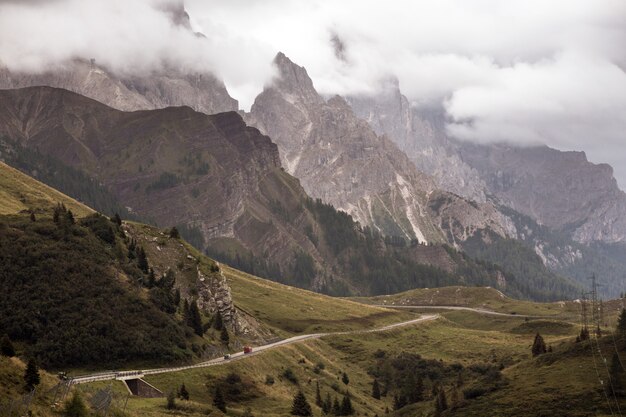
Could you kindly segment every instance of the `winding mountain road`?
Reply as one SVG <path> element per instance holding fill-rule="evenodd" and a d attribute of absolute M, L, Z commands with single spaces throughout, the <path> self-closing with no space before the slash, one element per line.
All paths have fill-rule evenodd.
<path fill-rule="evenodd" d="M 68 382 L 70 385 L 117 379 L 119 380 L 141 378 L 147 375 L 159 374 L 220 365 L 257 355 L 267 350 L 282 346 L 319 338 L 336 335 L 361 334 L 378 332 L 382 332 L 418 323 L 435 320 L 440 317 L 438 314 L 427 314 L 418 318 L 389 325 L 373 329 L 338 332 L 319 333 L 296 336 L 265 345 L 255 347 L 251 353 L 246 354 L 239 352 L 232 354 L 228 360 L 222 357 L 192 365 L 141 370 L 121 371 L 108 371 L 70 378 Z"/>

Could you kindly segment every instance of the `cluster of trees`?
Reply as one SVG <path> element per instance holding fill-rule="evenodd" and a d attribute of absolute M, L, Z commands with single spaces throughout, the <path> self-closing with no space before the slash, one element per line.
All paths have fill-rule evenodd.
<path fill-rule="evenodd" d="M 3 267 L 0 284 L 0 334 L 7 334 L 11 340 L 25 342 L 36 361 L 47 367 L 78 366 L 95 362 L 113 365 L 130 360 L 145 360 L 172 361 L 191 356 L 186 344 L 184 327 L 172 315 L 158 309 L 153 302 L 146 301 L 136 292 L 125 287 L 115 276 L 115 266 L 119 261 L 116 248 L 121 241 L 109 245 L 109 226 L 117 236 L 119 226 L 105 218 L 94 217 L 76 222 L 68 209 L 58 206 L 53 219 L 39 215 L 35 223 L 26 215 L 0 218 L 0 263 Z"/>
<path fill-rule="evenodd" d="M 0 146 L 4 146 L 3 160 L 8 164 L 52 187 L 82 202 L 100 212 L 110 215 L 120 212 L 126 219 L 141 220 L 129 212 L 108 189 L 82 171 L 68 166 L 48 154 L 43 154 L 36 150 L 26 148 L 20 145 L 18 141 L 13 141 L 6 138 L 0 138 Z"/>
<path fill-rule="evenodd" d="M 440 361 L 423 359 L 420 355 L 411 353 L 403 353 L 389 357 L 383 350 L 376 353 L 376 364 L 369 372 L 374 376 L 371 395 L 375 400 L 384 397 L 393 396 L 393 410 L 400 410 L 408 405 L 429 400 L 433 401 L 435 410 L 440 413 L 447 409 L 459 406 L 462 402 L 462 398 L 471 399 L 498 388 L 502 385 L 502 378 L 499 368 L 492 365 L 483 365 L 477 364 L 467 367 L 457 364 L 447 365 Z M 474 381 L 468 387 L 464 381 Z"/>
<path fill-rule="evenodd" d="M 507 293 L 518 298 L 528 298 L 539 301 L 552 301 L 572 298 L 580 294 L 580 288 L 572 281 L 564 278 L 550 271 L 533 249 L 517 240 L 502 238 L 492 233 L 485 240 L 483 234 L 477 233 L 463 244 L 463 249 L 472 257 L 497 265 L 503 270 L 507 283 Z M 489 240 L 489 244 L 484 242 Z"/>

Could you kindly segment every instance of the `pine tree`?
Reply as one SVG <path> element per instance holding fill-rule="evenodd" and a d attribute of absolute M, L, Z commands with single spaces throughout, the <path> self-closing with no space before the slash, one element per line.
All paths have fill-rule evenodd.
<path fill-rule="evenodd" d="M 221 390 L 219 386 L 217 386 L 215 392 L 213 402 L 213 404 L 216 408 L 225 413 L 226 411 L 226 403 Z"/>
<path fill-rule="evenodd" d="M 115 213 L 112 219 L 112 222 L 118 226 L 121 226 L 122 224 L 122 220 L 119 214 L 117 213 Z"/>
<path fill-rule="evenodd" d="M 196 302 L 195 300 L 190 303 L 189 307 L 189 311 L 191 326 L 194 330 L 194 331 L 198 336 L 202 336 L 204 331 L 202 324 L 201 316 Z"/>
<path fill-rule="evenodd" d="M 458 387 L 455 385 L 453 385 L 450 402 L 450 406 L 453 410 L 454 409 L 459 407 L 461 403 L 461 399 Z"/>
<path fill-rule="evenodd" d="M 341 416 L 341 406 L 336 396 L 333 401 L 333 404 L 331 409 L 331 413 L 336 416 Z"/>
<path fill-rule="evenodd" d="M 532 348 L 532 353 L 533 357 L 546 353 L 547 349 L 546 350 L 546 345 L 542 336 L 538 333 L 537 332 Z"/>
<path fill-rule="evenodd" d="M 189 303 L 187 299 L 184 299 L 183 304 L 183 320 L 186 325 L 193 328 L 190 311 Z"/>
<path fill-rule="evenodd" d="M 86 406 L 79 392 L 80 391 L 76 391 L 73 396 L 71 400 L 66 403 L 64 410 L 64 416 L 69 417 L 84 417 L 88 416 L 88 411 Z"/>
<path fill-rule="evenodd" d="M 322 399 L 319 385 L 319 381 L 316 381 L 316 399 L 315 403 L 318 407 L 322 407 L 323 403 Z"/>
<path fill-rule="evenodd" d="M 176 404 L 175 395 L 174 391 L 170 391 L 167 396 L 166 403 L 166 407 L 171 410 L 176 408 Z"/>
<path fill-rule="evenodd" d="M 446 396 L 444 388 L 440 388 L 435 399 L 435 407 L 437 415 L 439 415 L 444 411 L 448 409 L 447 399 Z"/>
<path fill-rule="evenodd" d="M 622 338 L 626 337 L 626 309 L 622 309 L 622 310 L 618 319 L 618 321 L 616 331 L 617 335 Z"/>
<path fill-rule="evenodd" d="M 331 394 L 327 392 L 326 397 L 323 402 L 322 407 L 322 412 L 326 415 L 330 413 L 332 409 L 332 401 L 330 395 Z"/>
<path fill-rule="evenodd" d="M 214 321 L 213 325 L 214 329 L 218 330 L 222 330 L 223 326 L 223 320 L 220 312 L 218 310 L 217 312 Z"/>
<path fill-rule="evenodd" d="M 349 393 L 346 393 L 342 401 L 341 410 L 341 415 L 344 416 L 348 416 L 354 414 L 354 410 L 351 403 L 351 399 Z"/>
<path fill-rule="evenodd" d="M 75 219 L 73 214 L 71 210 L 67 210 L 66 215 L 66 217 L 68 224 L 73 225 L 75 224 Z"/>
<path fill-rule="evenodd" d="M 229 334 L 227 328 L 224 326 L 221 331 L 220 335 L 220 339 L 223 343 L 228 344 L 229 342 Z"/>
<path fill-rule="evenodd" d="M 617 353 L 613 353 L 609 371 L 610 381 L 614 392 L 616 396 L 620 397 L 624 397 L 626 394 L 622 380 L 622 376 L 624 372 L 619 357 Z"/>
<path fill-rule="evenodd" d="M 184 383 L 183 383 L 180 388 L 178 394 L 179 398 L 180 398 L 183 400 L 189 400 L 189 394 Z"/>
<path fill-rule="evenodd" d="M 170 238 L 179 239 L 180 237 L 180 235 L 178 230 L 176 227 L 172 227 L 170 230 L 169 234 Z"/>
<path fill-rule="evenodd" d="M 147 286 L 148 288 L 152 288 L 156 286 L 156 279 L 154 270 L 151 268 L 150 267 L 148 274 Z"/>
<path fill-rule="evenodd" d="M 147 257 L 145 251 L 143 247 L 139 247 L 137 251 L 137 264 L 140 270 L 141 269 L 144 273 L 148 273 L 149 269 L 149 267 Z"/>
<path fill-rule="evenodd" d="M 292 405 L 291 415 L 300 416 L 312 416 L 312 410 L 303 392 L 299 390 L 294 397 Z"/>
<path fill-rule="evenodd" d="M 30 214 L 30 218 L 31 222 L 36 222 L 36 217 L 34 212 L 31 212 Z"/>
<path fill-rule="evenodd" d="M 578 337 L 579 341 L 584 341 L 589 339 L 589 332 L 588 328 L 584 327 L 581 330 L 580 334 Z"/>
<path fill-rule="evenodd" d="M 40 377 L 38 367 L 34 360 L 32 359 L 28 361 L 24 376 L 25 385 L 26 391 L 32 391 L 36 386 L 40 384 Z"/>
<path fill-rule="evenodd" d="M 2 338 L 0 342 L 0 354 L 3 356 L 11 357 L 15 356 L 15 349 L 8 335 L 5 334 Z"/>
<path fill-rule="evenodd" d="M 347 374 L 347 373 L 344 372 L 342 376 L 342 382 L 347 385 L 349 384 L 349 378 Z"/>
<path fill-rule="evenodd" d="M 372 386 L 372 397 L 375 399 L 379 400 L 381 397 L 380 388 L 377 379 L 374 379 Z"/>

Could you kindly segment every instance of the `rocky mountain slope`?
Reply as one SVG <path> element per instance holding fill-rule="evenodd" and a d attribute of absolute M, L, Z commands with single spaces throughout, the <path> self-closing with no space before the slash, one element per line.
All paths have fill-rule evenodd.
<path fill-rule="evenodd" d="M 344 98 L 336 96 L 326 100 L 317 93 L 305 69 L 295 64 L 280 52 L 274 60 L 279 77 L 257 97 L 246 120 L 270 136 L 279 148 L 283 165 L 287 171 L 300 179 L 307 193 L 349 213 L 363 225 L 367 225 L 389 236 L 399 236 L 424 242 L 434 242 L 463 240 L 476 229 L 490 228 L 503 236 L 507 234 L 506 220 L 490 207 L 482 207 L 450 193 L 442 197 L 431 177 L 420 172 L 394 143 L 384 136 L 379 136 L 363 121 L 357 118 Z M 446 215 L 432 208 L 433 204 L 440 208 L 444 201 L 447 208 Z M 441 227 L 451 222 L 459 227 Z M 452 238 L 446 235 L 452 231 Z"/>
<path fill-rule="evenodd" d="M 351 97 L 349 101 L 356 114 L 368 122 L 379 133 L 388 135 L 409 157 L 419 169 L 432 176 L 439 187 L 477 201 L 484 201 L 487 196 L 491 196 L 500 204 L 511 208 L 558 232 L 565 232 L 578 242 L 589 243 L 596 241 L 607 243 L 623 242 L 626 238 L 626 194 L 619 189 L 608 164 L 590 164 L 582 152 L 563 152 L 543 146 L 526 148 L 504 145 L 479 145 L 461 142 L 448 137 L 445 128 L 445 111 L 411 107 L 406 97 L 401 94 L 398 84 L 393 81 L 386 83 L 380 95 L 365 97 Z"/>
<path fill-rule="evenodd" d="M 198 247 L 240 268 L 290 284 L 336 294 L 377 294 L 425 286 L 465 283 L 497 286 L 517 295 L 544 299 L 557 297 L 572 289 L 571 283 L 561 282 L 546 294 L 543 290 L 553 284 L 525 286 L 513 275 L 505 285 L 506 273 L 491 265 L 477 263 L 466 257 L 454 255 L 443 246 L 428 247 L 397 237 L 384 237 L 369 228 L 360 228 L 351 217 L 307 196 L 297 180 L 281 169 L 276 145 L 254 128 L 248 127 L 236 112 L 208 116 L 186 107 L 125 113 L 68 91 L 46 87 L 0 91 L 0 136 L 5 144 L 25 147 L 79 170 L 103 185 L 130 211 L 149 218 L 162 227 L 176 226 Z M 452 236 L 472 236 L 471 230 L 458 221 L 458 210 L 469 207 L 481 218 L 483 212 L 478 205 L 451 194 L 432 192 L 427 209 L 442 219 L 440 227 Z M 478 222 L 463 211 L 465 218 Z M 553 280 L 547 275 L 541 279 Z"/>
<path fill-rule="evenodd" d="M 11 89 L 35 86 L 48 86 L 66 89 L 94 99 L 119 110 L 128 111 L 155 109 L 171 106 L 188 106 L 198 111 L 208 114 L 238 110 L 238 102 L 230 96 L 223 82 L 208 72 L 192 72 L 182 69 L 174 62 L 163 62 L 162 67 L 146 74 L 117 73 L 98 64 L 96 59 L 89 57 L 81 57 L 65 63 L 62 66 L 37 73 L 13 72 L 0 64 L 0 89 Z M 182 1 L 173 2 L 169 0 L 161 5 L 162 11 L 174 26 L 179 26 L 184 30 L 192 32 L 192 27 Z M 202 33 L 195 33 L 199 37 L 203 37 Z"/>
<path fill-rule="evenodd" d="M 385 135 L 391 140 L 404 152 L 420 171 L 432 176 L 438 188 L 448 191 L 481 203 L 486 201 L 486 186 L 476 169 L 464 162 L 456 150 L 455 144 L 450 141 L 445 133 L 444 109 L 428 108 L 415 109 L 400 91 L 398 79 L 392 78 L 383 83 L 380 94 L 372 96 L 349 96 L 347 100 L 358 117 L 368 122 L 378 135 Z"/>

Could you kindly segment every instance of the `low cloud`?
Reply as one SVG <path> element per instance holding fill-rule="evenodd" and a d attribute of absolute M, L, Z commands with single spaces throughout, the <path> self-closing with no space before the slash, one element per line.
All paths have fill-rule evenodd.
<path fill-rule="evenodd" d="M 483 142 L 505 141 L 520 144 L 544 143 L 562 149 L 586 150 L 592 161 L 613 163 L 622 184 L 626 184 L 626 156 L 622 157 L 626 130 L 626 3 L 622 0 L 417 0 L 400 0 L 384 3 L 377 0 L 228 0 L 186 0 L 193 30 L 203 32 L 207 38 L 196 37 L 191 30 L 172 23 L 171 15 L 163 11 L 182 7 L 180 0 L 56 0 L 0 1 L 0 61 L 14 70 L 39 71 L 59 66 L 75 58 L 94 58 L 101 64 L 120 73 L 138 73 L 173 66 L 192 71 L 210 71 L 223 79 L 232 95 L 247 109 L 274 74 L 271 62 L 277 51 L 283 51 L 295 62 L 306 67 L 318 90 L 324 94 L 374 94 L 391 75 L 399 78 L 401 88 L 414 105 L 444 105 L 450 119 L 449 133 L 462 139 Z"/>

